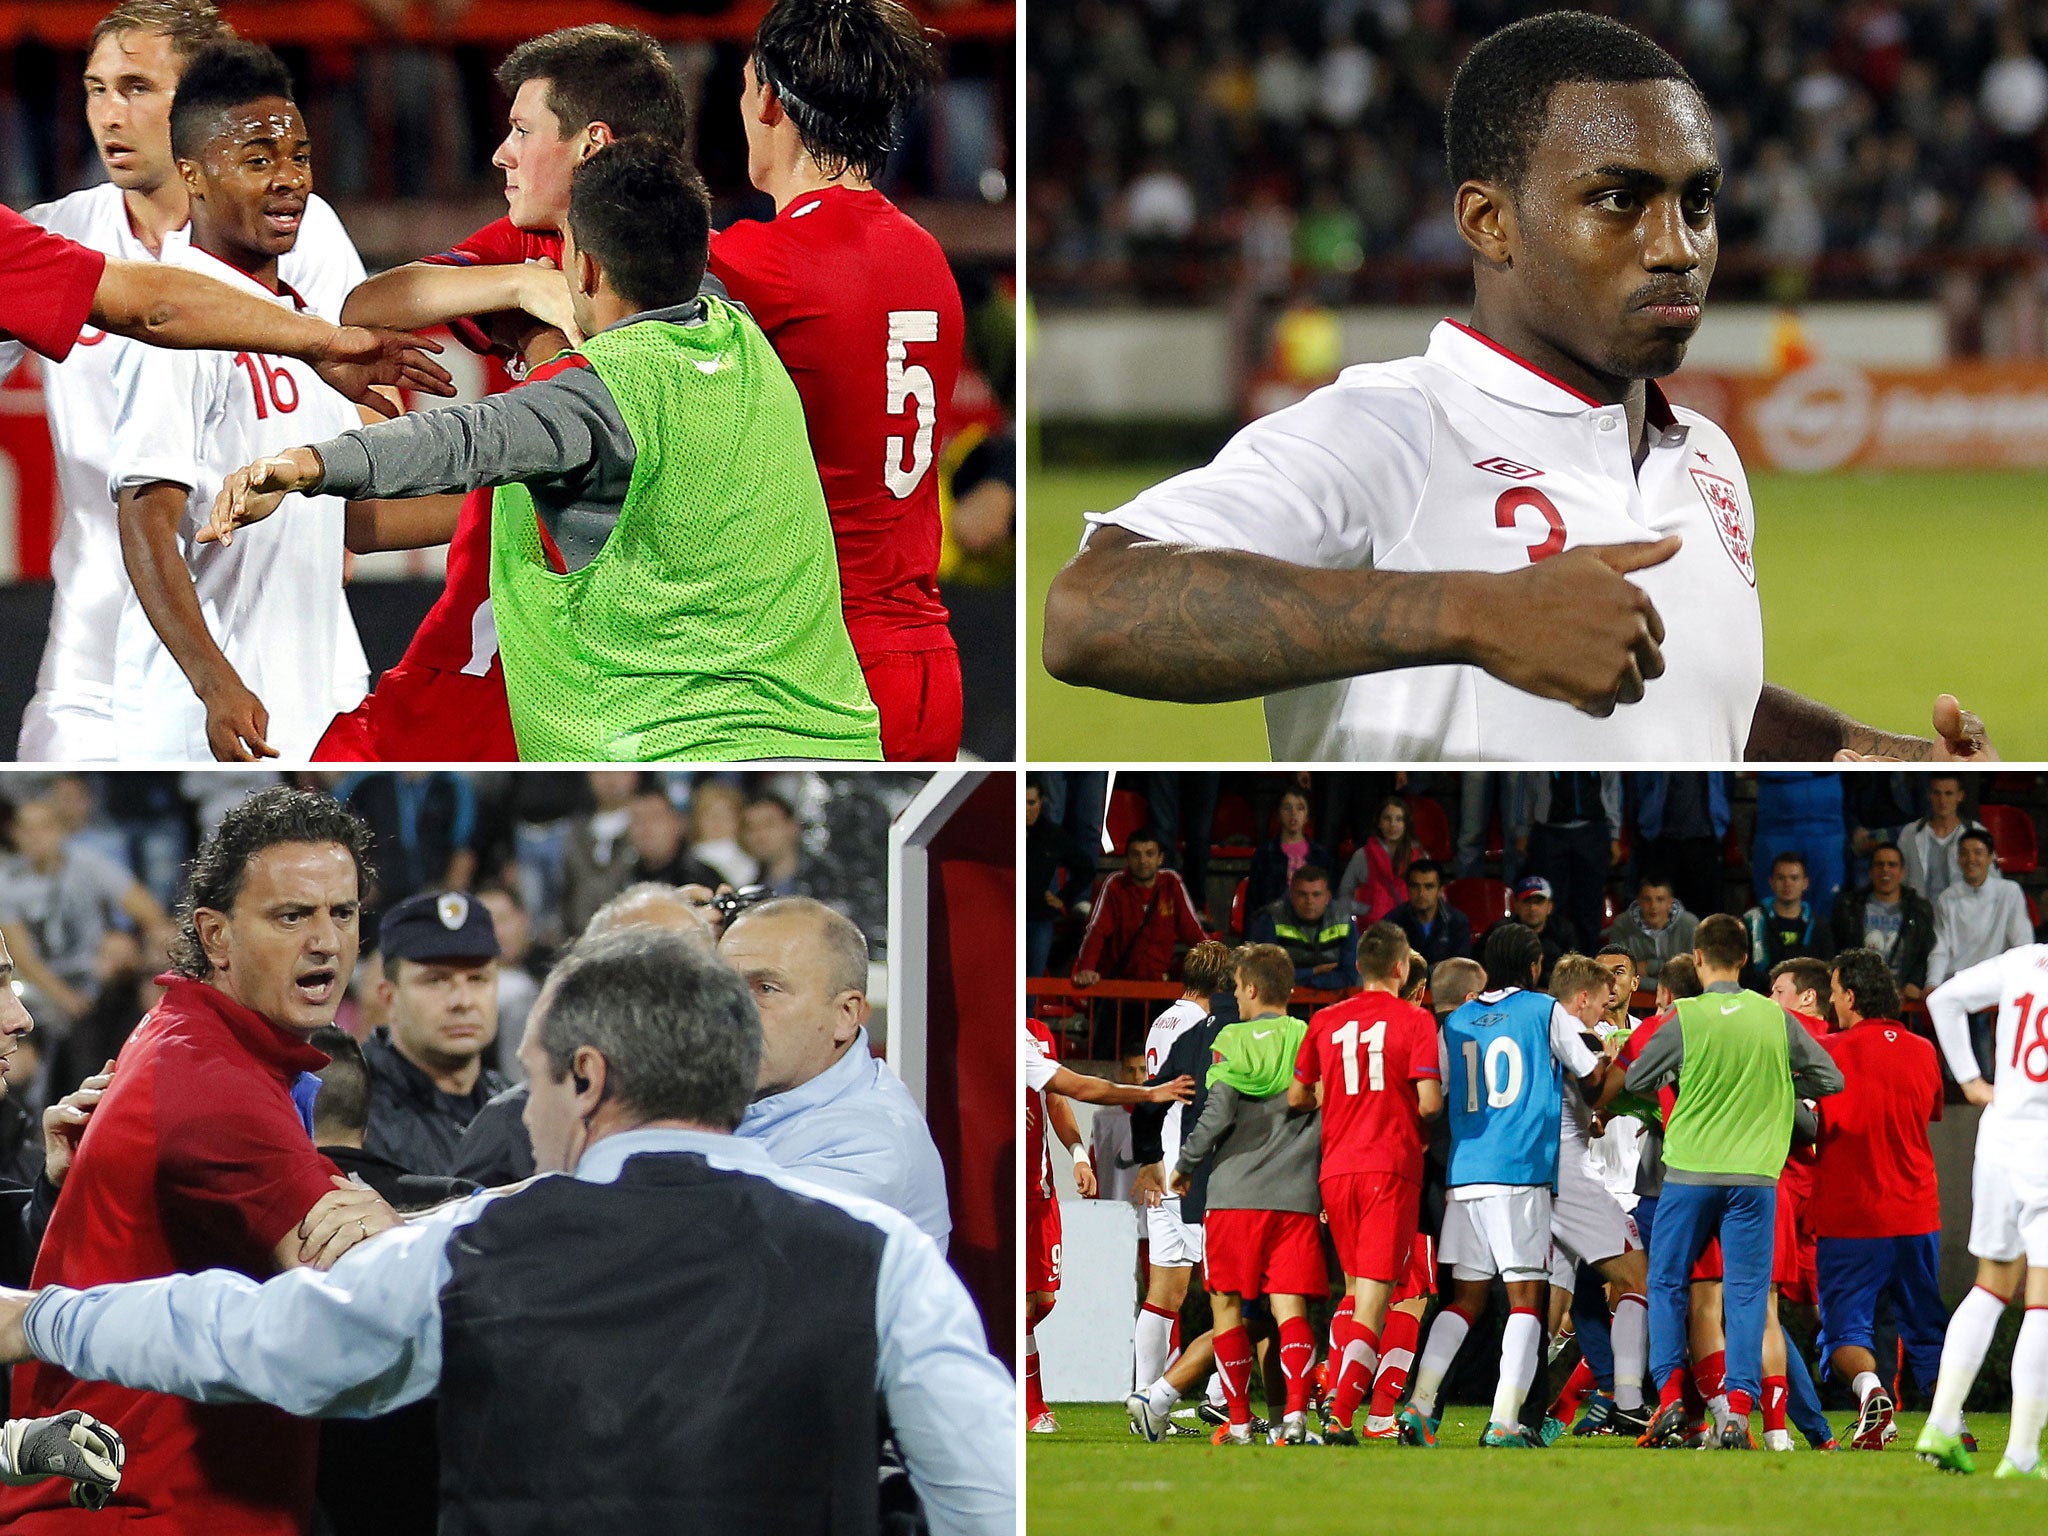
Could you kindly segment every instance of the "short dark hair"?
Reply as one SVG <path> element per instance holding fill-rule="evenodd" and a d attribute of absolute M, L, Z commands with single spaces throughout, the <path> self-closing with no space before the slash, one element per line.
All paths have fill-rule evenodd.
<path fill-rule="evenodd" d="M 1290 880 L 1290 885 L 1300 885 L 1318 883 L 1329 884 L 1330 878 L 1326 870 L 1316 864 L 1304 863 L 1295 871 Z"/>
<path fill-rule="evenodd" d="M 767 805 L 778 809 L 787 820 L 798 820 L 795 810 L 789 800 L 779 794 L 769 791 L 761 791 L 747 798 L 744 809 L 749 809 L 757 805 Z"/>
<path fill-rule="evenodd" d="M 1405 878 L 1412 881 L 1417 875 L 1435 875 L 1441 884 L 1444 873 L 1444 866 L 1432 858 L 1418 858 L 1410 862 L 1405 873 Z"/>
<path fill-rule="evenodd" d="M 612 290 L 641 310 L 685 303 L 697 295 L 706 267 L 710 226 L 710 198 L 694 166 L 679 148 L 650 136 L 621 140 L 585 160 L 572 174 L 568 223 L 577 248 L 594 256 Z"/>
<path fill-rule="evenodd" d="M 225 110 L 272 96 L 295 100 L 291 74 L 277 54 L 263 44 L 229 38 L 207 44 L 193 57 L 180 80 L 171 109 L 169 124 L 174 157 L 189 160 L 197 158 Z"/>
<path fill-rule="evenodd" d="M 1698 88 L 1678 61 L 1644 33 L 1617 20 L 1577 11 L 1556 11 L 1524 19 L 1496 31 L 1475 44 L 1456 71 L 1445 99 L 1444 124 L 1447 169 L 1453 186 L 1477 179 L 1518 191 L 1536 142 L 1546 126 L 1552 96 L 1560 85 L 1577 82 L 1624 83 L 1665 80 L 1680 82 L 1698 94 Z"/>
<path fill-rule="evenodd" d="M 1286 950 L 1275 944 L 1250 944 L 1236 951 L 1234 969 L 1236 980 L 1250 987 L 1261 1001 L 1276 1005 L 1285 1005 L 1293 991 L 1295 976 L 1294 962 Z"/>
<path fill-rule="evenodd" d="M 730 1131 L 754 1096 L 762 1048 L 761 1026 L 746 984 L 735 970 L 703 945 L 662 927 L 630 926 L 578 941 L 551 974 L 539 1003 L 539 1042 L 555 1082 L 568 1076 L 577 1049 L 591 1046 L 606 1060 L 608 1092 L 644 1120 L 681 1119 Z"/>
<path fill-rule="evenodd" d="M 1903 849 L 1894 841 L 1888 839 L 1877 843 L 1871 848 L 1869 856 L 1873 861 L 1879 853 L 1888 851 L 1899 855 L 1903 863 Z"/>
<path fill-rule="evenodd" d="M 1858 947 L 1842 951 L 1833 962 L 1833 973 L 1843 991 L 1853 996 L 1855 1012 L 1865 1018 L 1897 1019 L 1900 1011 L 1900 997 L 1895 977 L 1882 957 L 1873 950 Z"/>
<path fill-rule="evenodd" d="M 1727 913 L 1717 913 L 1702 919 L 1695 932 L 1693 948 L 1717 968 L 1726 969 L 1740 967 L 1748 960 L 1750 952 L 1749 934 L 1741 919 Z"/>
<path fill-rule="evenodd" d="M 638 29 L 605 24 L 590 24 L 557 30 L 521 43 L 498 67 L 495 79 L 510 97 L 529 79 L 547 80 L 546 104 L 561 123 L 563 138 L 582 131 L 595 121 L 607 124 L 616 139 L 647 135 L 679 149 L 687 142 L 691 125 L 688 98 L 673 66 L 657 39 Z"/>
<path fill-rule="evenodd" d="M 1640 972 L 1640 963 L 1632 951 L 1622 944 L 1610 942 L 1601 946 L 1595 953 L 1594 959 L 1615 956 L 1627 959 L 1631 962 L 1632 969 Z"/>
<path fill-rule="evenodd" d="M 1481 961 L 1487 974 L 1488 988 L 1494 990 L 1510 987 L 1526 988 L 1534 985 L 1532 968 L 1540 968 L 1544 953 L 1542 940 L 1536 930 L 1517 920 L 1509 919 L 1497 923 L 1487 934 L 1482 946 Z"/>
<path fill-rule="evenodd" d="M 1699 977 L 1695 962 L 1690 955 L 1681 954 L 1668 957 L 1659 970 L 1658 984 L 1676 999 L 1700 996 L 1704 989 Z"/>
<path fill-rule="evenodd" d="M 1803 873 L 1811 873 L 1806 857 L 1801 850 L 1786 850 L 1779 853 L 1773 858 L 1770 868 L 1773 876 L 1782 865 L 1797 865 Z"/>
<path fill-rule="evenodd" d="M 753 53 L 756 70 L 763 82 L 774 87 L 804 149 L 828 178 L 849 169 L 866 181 L 875 179 L 897 142 L 905 109 L 939 76 L 934 37 L 907 9 L 891 0 L 776 0 L 756 31 Z"/>
<path fill-rule="evenodd" d="M 368 859 L 373 837 L 367 822 L 326 794 L 276 784 L 255 792 L 231 809 L 192 859 L 175 916 L 177 928 L 170 950 L 172 969 L 179 975 L 203 981 L 212 969 L 197 933 L 194 915 L 200 909 L 231 912 L 254 856 L 280 844 L 339 844 L 349 852 L 356 867 L 359 891 L 368 889 L 374 876 Z"/>
<path fill-rule="evenodd" d="M 370 1117 L 370 1081 L 367 1065 L 359 1043 L 339 1026 L 328 1025 L 312 1033 L 308 1043 L 329 1056 L 329 1065 L 319 1072 L 320 1087 L 314 1101 L 313 1114 L 316 1139 L 322 1127 L 336 1127 L 352 1133 L 366 1132 Z"/>
<path fill-rule="evenodd" d="M 1987 852 L 1995 856 L 1996 850 L 1995 840 L 1991 832 L 1982 828 L 1972 827 L 1964 830 L 1958 839 L 1958 849 L 1964 843 L 1974 841 L 1981 843 Z"/>
<path fill-rule="evenodd" d="M 1676 891 L 1671 877 L 1661 872 L 1645 872 L 1638 881 L 1638 891 L 1654 887 L 1671 892 Z"/>
<path fill-rule="evenodd" d="M 1124 850 L 1126 857 L 1133 846 L 1142 842 L 1150 843 L 1164 851 L 1166 846 L 1165 840 L 1157 829 L 1149 825 L 1144 825 L 1131 832 L 1125 841 Z"/>
<path fill-rule="evenodd" d="M 1782 974 L 1792 976 L 1795 992 L 1813 992 L 1824 1004 L 1828 994 L 1829 966 L 1825 961 L 1809 956 L 1799 956 L 1782 960 L 1771 968 L 1768 978 L 1773 984 Z"/>
<path fill-rule="evenodd" d="M 1410 947 L 1406 934 L 1399 926 L 1390 922 L 1380 921 L 1368 926 L 1358 940 L 1357 965 L 1362 977 L 1374 980 L 1390 980 Z"/>

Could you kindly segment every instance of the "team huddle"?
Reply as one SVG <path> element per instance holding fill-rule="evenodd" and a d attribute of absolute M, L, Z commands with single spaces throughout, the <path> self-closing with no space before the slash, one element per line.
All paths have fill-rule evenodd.
<path fill-rule="evenodd" d="M 1941 1118 L 1945 1089 L 1936 1046 L 1901 1023 L 1897 984 L 1873 950 L 1779 963 L 1765 997 L 1740 985 L 1750 946 L 1740 920 L 1718 914 L 1700 922 L 1691 954 L 1666 960 L 1650 1018 L 1631 1017 L 1636 964 L 1618 948 L 1557 959 L 1544 991 L 1541 939 L 1523 924 L 1499 924 L 1476 960 L 1446 959 L 1425 976 L 1399 927 L 1379 922 L 1359 939 L 1361 993 L 1302 1020 L 1287 1013 L 1294 967 L 1278 946 L 1199 944 L 1185 958 L 1186 995 L 1151 1026 L 1145 1087 L 1119 1087 L 1054 1066 L 1051 1036 L 1027 1023 L 1025 1085 L 1040 1174 L 1028 1191 L 1027 1310 L 1033 1326 L 1053 1305 L 1062 1258 L 1043 1125 L 1073 1149 L 1082 1194 L 1095 1187 L 1086 1148 L 1054 1094 L 1132 1105 L 1131 1140 L 1149 1250 L 1147 1296 L 1136 1323 L 1131 1429 L 1148 1440 L 1203 1433 L 1182 1420 L 1207 1420 L 1217 1444 L 1436 1444 L 1446 1379 L 1499 1281 L 1508 1302 L 1483 1447 L 1538 1448 L 1572 1435 L 1628 1435 L 1640 1446 L 1794 1450 L 1790 1422 L 1815 1449 L 1838 1449 L 1807 1360 L 1780 1317 L 1817 1321 L 1822 1368 L 1849 1385 L 1859 1408 L 1844 1443 L 1878 1451 L 1895 1439 L 1893 1384 L 1878 1373 L 1878 1304 L 1887 1296 L 1903 1362 L 1933 1405 L 1915 1450 L 1947 1471 L 1973 1472 L 1975 1444 L 1961 1413 L 2002 1315 L 2024 1281 L 2027 1310 L 2011 1360 L 2012 1418 L 1997 1477 L 2045 1478 L 2038 1445 L 2048 1404 L 2048 945 L 2027 945 L 1957 974 L 1927 999 L 1942 1054 L 1968 1103 L 1980 1105 L 1969 1250 L 1979 1262 L 1975 1287 L 1950 1318 L 1936 1286 L 1941 1221 L 1927 1122 Z M 1272 1338 L 1285 1405 L 1272 1425 L 1253 1416 L 1254 1335 Z M 1214 1325 L 1180 1338 L 1181 1308 L 1198 1265 Z M 1028 1334 L 1027 1417 L 1034 1431 L 1053 1432 Z M 1342 1273 L 1321 1362 L 1311 1315 L 1333 1299 L 1332 1271 Z M 1973 1044 L 1971 1013 L 1997 1007 L 1996 1027 Z M 1234 995 L 1235 1018 L 1218 1018 L 1214 994 Z M 1549 1377 L 1578 1360 L 1554 1396 Z"/>
<path fill-rule="evenodd" d="M 873 187 L 911 101 L 938 73 L 931 36 L 894 0 L 779 0 L 754 35 L 741 101 L 751 182 L 775 201 L 776 218 L 711 231 L 709 199 L 688 150 L 691 111 L 683 83 L 657 40 L 626 27 L 575 26 L 522 43 L 496 72 L 512 103 L 499 150 L 509 214 L 450 249 L 370 278 L 333 209 L 314 194 L 313 143 L 286 68 L 267 47 L 234 39 L 209 0 L 125 0 L 96 27 L 85 74 L 89 121 L 110 181 L 29 211 L 42 228 L 119 259 L 186 266 L 263 301 L 344 324 L 413 332 L 445 324 L 466 346 L 506 358 L 520 387 L 448 411 L 405 414 L 394 390 L 375 409 L 351 403 L 302 363 L 258 351 L 176 352 L 91 329 L 46 360 L 45 387 L 63 505 L 51 631 L 18 753 L 33 760 L 606 760 L 799 758 L 952 760 L 963 709 L 957 653 L 938 591 L 940 422 L 960 367 L 964 326 L 959 292 L 940 246 Z M 375 691 L 343 587 L 348 555 L 448 545 L 447 588 Z M 0 339 L 0 374 L 21 351 Z"/>

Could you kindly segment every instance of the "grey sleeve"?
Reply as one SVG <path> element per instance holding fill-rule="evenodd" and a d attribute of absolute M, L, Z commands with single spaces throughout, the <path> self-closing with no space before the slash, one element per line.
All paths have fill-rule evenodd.
<path fill-rule="evenodd" d="M 1817 1140 L 1819 1132 L 1819 1119 L 1817 1111 L 1803 1099 L 1795 1099 L 1793 1138 L 1794 1144 L 1810 1144 Z"/>
<path fill-rule="evenodd" d="M 1202 1113 L 1192 1133 L 1183 1139 L 1175 1170 L 1190 1175 L 1212 1155 L 1216 1146 L 1231 1127 L 1239 1097 L 1238 1091 L 1226 1083 L 1210 1086 Z"/>
<path fill-rule="evenodd" d="M 355 429 L 315 446 L 325 469 L 319 492 L 351 499 L 422 496 L 518 482 L 548 482 L 591 500 L 621 501 L 631 477 L 636 447 L 614 400 L 591 368 L 573 368 L 469 404 L 416 411 L 396 419 Z"/>
<path fill-rule="evenodd" d="M 1803 1098 L 1816 1099 L 1840 1092 L 1846 1084 L 1842 1072 L 1833 1058 L 1796 1018 L 1788 1012 L 1786 1018 L 1790 1063 L 1794 1088 Z"/>
<path fill-rule="evenodd" d="M 1624 1082 L 1628 1091 L 1646 1097 L 1678 1077 L 1683 1060 L 1683 1033 L 1677 1018 L 1672 1018 L 1657 1029 L 1627 1072 Z"/>

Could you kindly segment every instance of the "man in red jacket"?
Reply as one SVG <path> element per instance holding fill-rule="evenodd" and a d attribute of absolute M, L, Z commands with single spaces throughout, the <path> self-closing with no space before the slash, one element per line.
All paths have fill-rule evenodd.
<path fill-rule="evenodd" d="M 1175 946 L 1194 946 L 1207 937 L 1177 873 L 1163 868 L 1163 843 L 1158 833 L 1146 827 L 1131 834 L 1126 845 L 1126 869 L 1112 876 L 1100 890 L 1072 972 L 1075 985 L 1086 988 L 1103 979 L 1165 981 L 1177 973 Z"/>
<path fill-rule="evenodd" d="M 1838 1031 L 1822 1042 L 1843 1072 L 1845 1089 L 1821 1103 L 1819 1149 L 1813 1197 L 1823 1354 L 1835 1374 L 1850 1377 L 1860 1408 L 1853 1446 L 1881 1450 L 1895 1435 L 1892 1400 L 1879 1377 L 1872 1343 L 1877 1296 L 1889 1289 L 1904 1352 L 1923 1391 L 1934 1391 L 1948 1316 L 1938 1288 L 1940 1204 L 1927 1123 L 1942 1117 L 1944 1085 L 1935 1047 L 1896 1020 L 1900 1002 L 1892 973 L 1876 951 L 1847 950 L 1832 962 L 1831 993 Z"/>

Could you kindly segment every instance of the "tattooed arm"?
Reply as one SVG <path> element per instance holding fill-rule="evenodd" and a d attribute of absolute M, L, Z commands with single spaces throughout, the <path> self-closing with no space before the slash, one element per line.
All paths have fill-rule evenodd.
<path fill-rule="evenodd" d="M 1191 702 L 1228 701 L 1381 670 L 1442 663 L 1475 664 L 1511 685 L 1601 715 L 1643 696 L 1645 680 L 1661 676 L 1663 625 L 1648 597 L 1624 575 L 1671 557 L 1679 540 L 1578 549 L 1506 575 L 1476 572 L 1414 573 L 1308 567 L 1246 552 L 1154 542 L 1112 524 L 1100 526 L 1081 553 L 1056 577 L 1047 600 L 1044 658 L 1048 670 L 1063 681 L 1137 696 Z"/>
<path fill-rule="evenodd" d="M 1952 695 L 1940 695 L 1933 710 L 1934 740 L 1882 731 L 1857 721 L 1842 712 L 1784 688 L 1766 682 L 1755 711 L 1744 757 L 1751 761 L 1988 761 L 1998 759 L 1982 721 L 1962 708 Z"/>

